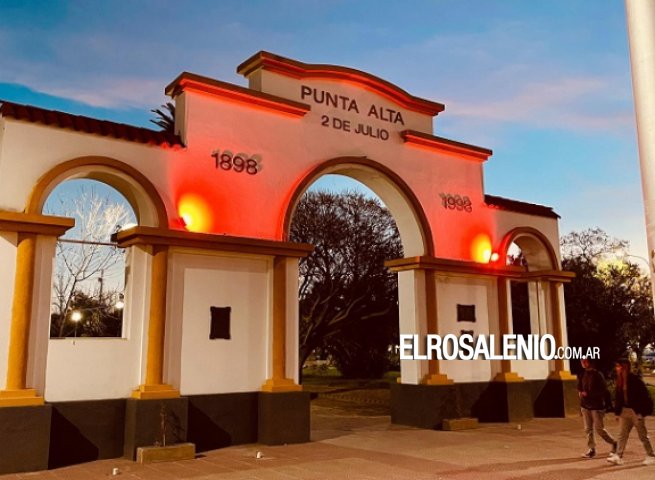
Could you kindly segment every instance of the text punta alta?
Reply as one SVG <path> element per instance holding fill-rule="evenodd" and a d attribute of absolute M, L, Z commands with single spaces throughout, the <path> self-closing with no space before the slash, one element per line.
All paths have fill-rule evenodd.
<path fill-rule="evenodd" d="M 302 85 L 301 88 L 301 100 L 305 101 L 309 100 L 314 102 L 314 103 L 340 109 L 349 112 L 361 113 L 359 106 L 356 100 L 343 95 Z M 370 107 L 367 112 L 368 117 L 395 124 L 405 125 L 401 112 L 373 104 Z"/>

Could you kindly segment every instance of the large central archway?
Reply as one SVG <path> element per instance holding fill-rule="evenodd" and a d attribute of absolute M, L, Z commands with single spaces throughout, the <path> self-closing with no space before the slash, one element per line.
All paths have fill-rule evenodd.
<path fill-rule="evenodd" d="M 299 183 L 291 196 L 283 221 L 284 240 L 288 240 L 291 223 L 295 209 L 301 197 L 316 180 L 324 175 L 331 174 L 338 174 L 352 178 L 360 182 L 372 190 L 388 208 L 395 220 L 401 237 L 405 257 L 428 255 L 433 255 L 433 241 L 429 223 L 422 206 L 408 185 L 393 171 L 381 164 L 365 157 L 340 157 L 322 163 L 310 170 Z"/>
<path fill-rule="evenodd" d="M 328 175 L 337 175 L 350 178 L 370 189 L 387 209 L 396 224 L 402 246 L 400 257 L 432 255 L 433 251 L 432 235 L 423 209 L 410 187 L 395 173 L 383 165 L 364 157 L 344 157 L 330 160 L 317 166 L 304 176 L 291 197 L 284 219 L 284 240 L 290 239 L 290 233 L 296 210 L 301 199 L 316 182 Z M 320 425 L 326 412 L 324 403 L 333 401 L 330 393 L 330 388 L 335 388 L 348 398 L 358 399 L 362 392 L 357 389 L 362 385 L 359 381 L 356 386 L 347 376 L 336 383 L 329 376 L 321 378 L 320 373 L 318 377 L 305 378 L 305 387 L 311 391 L 323 392 L 317 400 L 317 404 L 312 403 L 313 424 Z M 407 293 L 401 295 L 398 289 L 407 290 L 408 286 L 406 281 L 399 286 L 395 277 L 393 318 L 388 318 L 374 328 L 392 328 L 398 336 L 400 328 L 406 330 L 413 321 L 412 315 L 406 315 L 408 309 L 413 309 L 414 305 L 409 305 L 411 298 Z M 370 388 L 365 388 L 367 397 L 372 395 L 383 403 L 375 412 L 379 415 L 385 408 L 389 408 L 389 391 L 383 388 L 386 382 L 372 382 L 377 390 L 372 394 Z M 349 326 L 341 333 L 347 337 L 348 348 L 363 348 L 355 338 L 358 327 Z M 354 402 L 344 401 L 339 408 L 358 410 L 361 406 Z M 302 369 L 303 355 L 298 366 Z M 391 346 L 396 344 L 397 338 L 391 341 Z M 329 355 L 331 346 L 326 347 Z M 337 353 L 336 365 L 339 365 Z M 379 362 L 385 363 L 380 357 Z M 339 334 L 331 340 L 336 340 Z"/>

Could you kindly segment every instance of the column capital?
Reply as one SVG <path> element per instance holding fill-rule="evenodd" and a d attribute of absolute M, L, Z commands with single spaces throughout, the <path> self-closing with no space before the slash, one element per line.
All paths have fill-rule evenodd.
<path fill-rule="evenodd" d="M 19 212 L 15 212 L 0 210 L 0 231 L 10 231 L 27 234 L 33 234 L 46 235 L 58 237 L 74 226 L 75 220 L 72 218 Z"/>

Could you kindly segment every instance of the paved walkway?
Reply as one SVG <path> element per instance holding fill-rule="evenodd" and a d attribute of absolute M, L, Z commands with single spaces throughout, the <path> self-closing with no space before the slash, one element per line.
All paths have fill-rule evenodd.
<path fill-rule="evenodd" d="M 280 446 L 247 445 L 206 452 L 189 461 L 143 465 L 120 459 L 106 460 L 43 472 L 0 476 L 0 480 L 37 479 L 85 480 L 115 478 L 122 480 L 150 479 L 239 480 L 349 479 L 456 480 L 481 479 L 488 480 L 515 479 L 554 480 L 621 479 L 638 480 L 655 478 L 655 466 L 646 467 L 639 465 L 644 456 L 642 447 L 633 430 L 622 466 L 613 466 L 604 461 L 608 448 L 601 444 L 598 459 L 586 460 L 579 457 L 586 448 L 580 418 L 556 419 L 536 419 L 521 424 L 483 424 L 479 429 L 457 432 L 429 431 L 394 425 L 373 406 L 354 412 L 335 402 L 314 404 L 312 413 L 313 441 L 307 444 Z M 606 422 L 611 434 L 618 430 L 612 414 Z M 655 421 L 649 416 L 648 423 L 651 430 L 655 429 Z M 111 471 L 119 468 L 119 474 L 114 478 Z M 257 452 L 261 452 L 264 457 L 257 459 Z"/>

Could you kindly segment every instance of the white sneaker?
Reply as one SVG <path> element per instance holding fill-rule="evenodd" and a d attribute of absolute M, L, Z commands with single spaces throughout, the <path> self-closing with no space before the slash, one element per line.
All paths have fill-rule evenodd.
<path fill-rule="evenodd" d="M 655 464 L 655 457 L 653 456 L 645 456 L 647 457 L 643 460 L 642 465 L 651 465 Z"/>
<path fill-rule="evenodd" d="M 607 458 L 607 461 L 613 464 L 618 465 L 622 465 L 623 463 L 623 459 L 617 455 L 615 453 Z"/>

